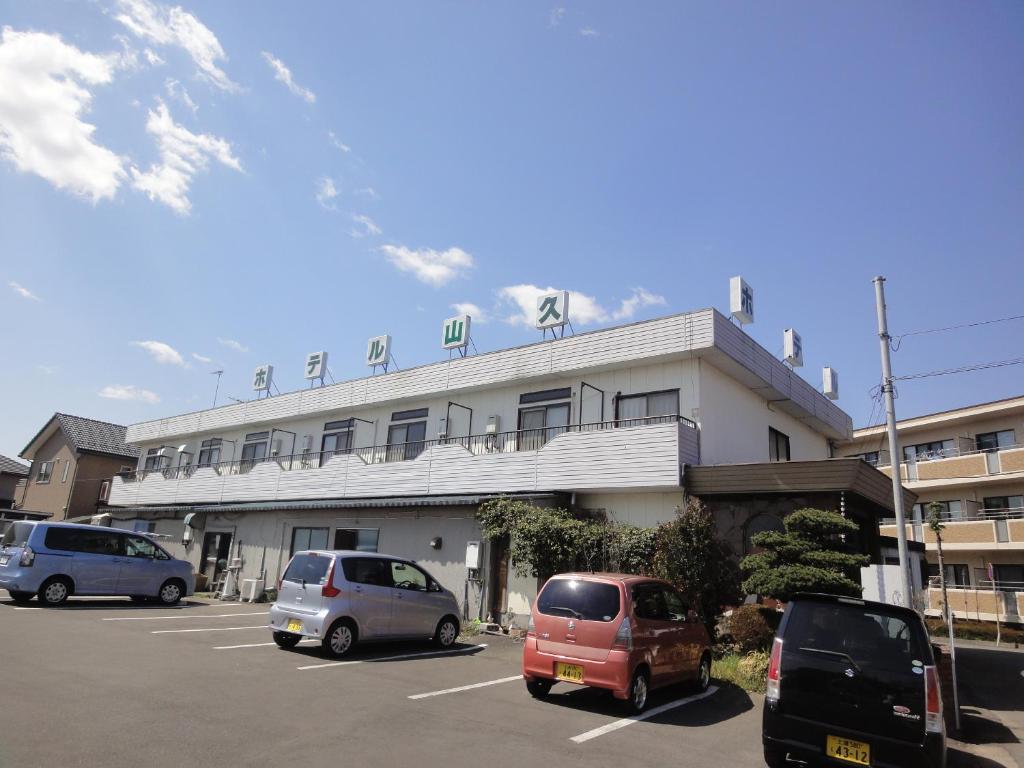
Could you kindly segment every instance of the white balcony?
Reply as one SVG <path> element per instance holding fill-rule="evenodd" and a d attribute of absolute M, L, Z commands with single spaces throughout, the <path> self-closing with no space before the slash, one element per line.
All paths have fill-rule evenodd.
<path fill-rule="evenodd" d="M 557 491 L 589 491 L 679 488 L 683 464 L 699 463 L 699 433 L 692 421 L 673 416 L 454 438 L 386 446 L 373 446 L 327 457 L 316 452 L 257 461 L 231 461 L 207 467 L 142 471 L 114 477 L 110 492 L 110 506 L 156 505 L 446 494 Z"/>

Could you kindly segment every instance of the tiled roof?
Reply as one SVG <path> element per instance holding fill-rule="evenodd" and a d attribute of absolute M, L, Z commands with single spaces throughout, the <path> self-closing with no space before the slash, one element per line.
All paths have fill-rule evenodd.
<path fill-rule="evenodd" d="M 56 413 L 55 417 L 70 441 L 79 450 L 111 454 L 135 458 L 140 454 L 138 448 L 127 445 L 125 441 L 126 427 L 124 426 L 66 414 Z"/>
<path fill-rule="evenodd" d="M 21 476 L 27 476 L 29 472 L 29 467 L 15 460 L 0 454 L 0 473 Z"/>

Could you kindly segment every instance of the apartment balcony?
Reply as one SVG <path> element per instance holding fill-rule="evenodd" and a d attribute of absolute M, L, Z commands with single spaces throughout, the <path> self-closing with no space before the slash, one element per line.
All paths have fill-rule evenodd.
<path fill-rule="evenodd" d="M 921 487 L 967 485 L 992 479 L 1005 479 L 1006 475 L 1024 474 L 1024 447 L 1015 445 L 995 450 L 980 451 L 972 450 L 948 449 L 917 457 L 915 461 L 901 463 L 901 479 L 912 488 Z M 881 464 L 877 467 L 888 476 L 892 476 L 891 464 Z"/>
<path fill-rule="evenodd" d="M 451 438 L 394 445 L 377 445 L 334 454 L 306 453 L 252 461 L 231 461 L 208 466 L 132 472 L 113 478 L 109 501 L 110 506 L 154 505 L 447 494 L 546 491 L 582 491 L 679 488 L 683 464 L 699 463 L 699 432 L 694 422 L 676 415 Z"/>
<path fill-rule="evenodd" d="M 943 549 L 953 551 L 988 550 L 1024 550 L 1024 508 L 980 509 L 975 513 L 942 520 L 945 526 L 942 532 Z M 925 543 L 927 550 L 937 550 L 936 536 L 926 523 L 910 523 L 905 526 L 908 539 Z M 896 536 L 898 528 L 892 518 L 880 521 L 880 533 L 884 536 Z"/>
<path fill-rule="evenodd" d="M 994 582 L 984 581 L 975 588 L 947 587 L 947 595 L 954 618 L 972 620 L 1011 622 L 1020 623 L 1024 614 L 1024 582 Z M 928 606 L 925 613 L 930 616 L 942 616 L 942 591 L 936 578 L 931 578 L 928 590 Z"/>

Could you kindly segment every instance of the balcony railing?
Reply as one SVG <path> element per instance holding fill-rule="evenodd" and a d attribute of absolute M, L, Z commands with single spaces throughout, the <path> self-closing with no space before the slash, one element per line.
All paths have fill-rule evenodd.
<path fill-rule="evenodd" d="M 123 483 L 131 483 L 152 475 L 161 475 L 167 480 L 191 477 L 198 469 L 209 468 L 221 476 L 244 475 L 260 464 L 274 462 L 284 471 L 314 469 L 327 465 L 335 456 L 355 455 L 367 465 L 409 461 L 415 459 L 427 449 L 437 446 L 461 446 L 474 455 L 480 455 L 536 451 L 559 435 L 570 433 L 583 433 L 656 424 L 676 423 L 694 431 L 692 444 L 697 445 L 697 425 L 691 420 L 678 415 L 660 416 L 616 420 L 496 433 L 441 438 L 429 440 L 351 448 L 337 451 L 307 452 L 258 458 L 251 458 L 199 465 L 194 464 L 158 469 L 144 469 L 118 474 Z"/>
<path fill-rule="evenodd" d="M 982 508 L 972 513 L 942 513 L 941 517 L 942 523 L 970 522 L 998 520 L 1024 519 L 1024 507 L 1013 507 L 1009 508 Z M 907 518 L 906 524 L 916 526 L 927 525 L 926 521 Z M 880 518 L 879 525 L 896 525 L 896 518 Z"/>
<path fill-rule="evenodd" d="M 916 454 L 913 459 L 903 459 L 901 464 L 905 465 L 913 463 L 920 464 L 944 459 L 959 458 L 1010 451 L 1024 448 L 1024 444 L 1012 444 L 995 448 L 981 449 L 963 449 L 955 447 L 946 449 L 940 449 Z M 892 464 L 891 457 L 880 455 L 878 460 L 874 461 L 862 459 L 873 466 L 880 467 L 888 467 Z"/>

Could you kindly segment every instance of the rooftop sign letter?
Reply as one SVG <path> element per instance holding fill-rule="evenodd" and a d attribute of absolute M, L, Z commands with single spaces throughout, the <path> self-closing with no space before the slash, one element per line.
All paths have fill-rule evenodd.
<path fill-rule="evenodd" d="M 470 315 L 461 315 L 445 320 L 443 325 L 442 344 L 442 349 L 456 349 L 465 348 L 469 343 L 471 319 Z"/>
<path fill-rule="evenodd" d="M 535 327 L 541 330 L 563 326 L 569 322 L 569 294 L 566 290 L 552 293 L 543 294 L 538 297 Z"/>
<path fill-rule="evenodd" d="M 310 353 L 307 357 L 304 372 L 304 378 L 309 380 L 316 379 L 323 379 L 326 372 L 327 360 L 327 352 L 323 351 Z"/>
<path fill-rule="evenodd" d="M 730 279 L 730 312 L 733 317 L 742 324 L 749 324 L 754 322 L 754 307 L 753 290 L 741 276 L 735 276 Z"/>
<path fill-rule="evenodd" d="M 380 365 L 386 365 L 390 358 L 390 353 L 391 339 L 390 335 L 383 335 L 369 339 L 367 348 L 366 359 L 366 365 L 373 367 Z"/>
<path fill-rule="evenodd" d="M 252 383 L 252 389 L 257 392 L 264 391 L 269 392 L 271 387 L 273 372 L 273 365 L 268 364 L 256 368 L 254 372 Z"/>
<path fill-rule="evenodd" d="M 802 343 L 800 335 L 793 329 L 792 328 L 784 330 L 784 359 L 794 367 L 803 367 Z"/>

